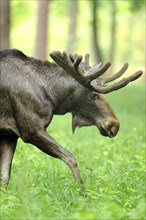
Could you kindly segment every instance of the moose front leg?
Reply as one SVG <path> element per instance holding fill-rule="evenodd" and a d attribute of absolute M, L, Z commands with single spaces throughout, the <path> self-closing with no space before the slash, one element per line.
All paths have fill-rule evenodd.
<path fill-rule="evenodd" d="M 80 186 L 82 187 L 82 184 L 83 182 L 80 176 L 77 164 L 77 162 L 74 156 L 68 151 L 61 146 L 45 131 L 41 132 L 38 132 L 31 136 L 31 139 L 28 137 L 29 138 L 23 141 L 28 142 L 34 145 L 41 150 L 47 154 L 51 156 L 59 159 L 65 162 L 70 168 L 73 174 L 75 179 Z"/>

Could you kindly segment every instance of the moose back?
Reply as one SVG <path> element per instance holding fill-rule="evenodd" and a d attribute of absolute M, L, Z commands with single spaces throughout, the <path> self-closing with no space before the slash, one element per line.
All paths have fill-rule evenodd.
<path fill-rule="evenodd" d="M 121 88 L 125 86 L 130 82 L 137 79 L 141 76 L 142 71 L 138 71 L 134 74 L 117 82 L 112 85 L 106 85 L 106 83 L 113 81 L 121 76 L 125 72 L 128 67 L 127 62 L 117 73 L 107 77 L 102 77 L 102 75 L 110 66 L 110 61 L 104 65 L 98 64 L 91 67 L 89 63 L 89 56 L 87 53 L 83 63 L 81 55 L 72 55 L 65 52 L 53 51 L 50 55 L 55 62 L 55 63 L 35 59 L 27 56 L 19 50 L 15 49 L 11 50 L 5 50 L 0 52 L 0 63 L 1 67 L 0 78 L 0 180 L 2 185 L 7 185 L 10 178 L 11 166 L 18 138 L 21 138 L 24 142 L 32 144 L 47 154 L 63 161 L 69 166 L 77 182 L 81 185 L 82 181 L 79 173 L 76 160 L 74 156 L 70 152 L 66 150 L 49 135 L 46 130 L 52 119 L 53 115 L 62 115 L 68 112 L 72 113 L 72 128 L 74 133 L 77 126 L 81 127 L 84 126 L 95 125 L 99 130 L 102 135 L 112 138 L 116 135 L 119 129 L 119 122 L 115 114 L 103 95 L 101 95 Z"/>

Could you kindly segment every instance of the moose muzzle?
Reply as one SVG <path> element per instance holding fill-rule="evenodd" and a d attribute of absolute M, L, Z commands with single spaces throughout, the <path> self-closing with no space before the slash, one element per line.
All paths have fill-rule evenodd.
<path fill-rule="evenodd" d="M 114 119 L 114 120 L 112 119 L 107 120 L 102 122 L 99 122 L 97 126 L 101 134 L 101 135 L 110 137 L 111 138 L 116 136 L 119 130 L 120 124 L 119 126 L 119 121 Z"/>

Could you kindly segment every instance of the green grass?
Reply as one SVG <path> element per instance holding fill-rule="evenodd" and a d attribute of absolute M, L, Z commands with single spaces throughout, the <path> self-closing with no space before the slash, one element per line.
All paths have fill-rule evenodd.
<path fill-rule="evenodd" d="M 53 219 L 65 219 L 108 220 L 112 219 L 131 220 L 141 220 L 146 219 L 145 211 L 145 129 L 144 131 L 145 122 L 144 88 L 140 86 L 130 86 L 120 91 L 108 95 L 111 105 L 116 112 L 121 123 L 121 127 L 117 137 L 111 139 L 100 136 L 96 128 L 92 127 L 78 129 L 73 137 L 71 131 L 71 116 L 68 114 L 62 117 L 56 116 L 48 129 L 51 135 L 57 139 L 64 147 L 72 152 L 76 157 L 78 161 L 81 174 L 88 192 L 86 197 L 80 194 L 69 169 L 64 163 L 60 161 L 47 156 L 32 145 L 24 144 L 20 139 L 18 144 L 14 159 L 10 184 L 6 190 L 1 189 L 1 220 L 10 219 L 23 220 L 36 219 L 34 220 Z"/>

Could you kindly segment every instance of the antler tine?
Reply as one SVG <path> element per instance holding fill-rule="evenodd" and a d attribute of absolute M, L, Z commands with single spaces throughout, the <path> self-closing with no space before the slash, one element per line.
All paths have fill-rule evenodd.
<path fill-rule="evenodd" d="M 83 58 L 80 54 L 79 56 L 77 56 L 75 60 L 73 65 L 74 65 L 75 70 L 78 70 L 79 66 L 79 65 L 81 62 Z"/>
<path fill-rule="evenodd" d="M 87 72 L 85 76 L 87 80 L 88 79 L 91 83 L 91 81 L 97 78 L 103 74 L 111 65 L 110 61 L 109 63 L 108 61 L 104 66 L 99 69 L 99 64 L 96 65 L 90 68 Z"/>
<path fill-rule="evenodd" d="M 118 82 L 114 83 L 113 85 L 109 85 L 107 86 L 103 84 L 104 85 L 95 85 L 95 80 L 92 84 L 92 89 L 97 92 L 104 94 L 114 91 L 126 86 L 128 84 L 132 81 L 136 80 L 137 79 L 141 76 L 143 72 L 140 70 L 135 73 L 126 78 L 124 78 Z"/>
<path fill-rule="evenodd" d="M 74 57 L 72 57 L 65 51 L 61 54 L 62 53 L 58 51 L 54 51 L 50 53 L 51 58 L 60 66 L 64 69 L 74 78 L 82 84 L 82 85 L 87 86 L 87 81 L 86 83 L 83 75 L 84 71 L 80 68 L 79 69 L 79 65 L 81 62 L 83 57 L 81 55 L 77 55 L 75 61 L 74 59 L 73 61 Z"/>
<path fill-rule="evenodd" d="M 67 64 L 71 65 L 72 62 L 71 61 L 69 54 L 65 51 L 64 50 L 62 54 L 64 58 L 64 60 L 66 63 Z"/>
<path fill-rule="evenodd" d="M 72 66 L 72 62 L 69 56 L 66 52 L 63 52 L 62 55 L 60 51 L 54 51 L 50 53 L 51 58 L 60 66 L 63 67 L 66 71 L 70 71 L 70 69 Z"/>
<path fill-rule="evenodd" d="M 123 66 L 118 72 L 111 76 L 107 77 L 106 77 L 103 79 L 104 83 L 107 83 L 112 81 L 122 76 L 128 68 L 129 66 L 128 62 L 127 64 L 126 62 Z"/>
<path fill-rule="evenodd" d="M 90 72 L 94 72 L 93 73 L 97 71 L 101 68 L 102 64 L 101 62 L 98 64 L 97 64 L 90 68 Z"/>
<path fill-rule="evenodd" d="M 79 67 L 79 65 L 82 61 L 83 57 L 80 55 L 75 54 L 74 56 L 76 59 L 75 58 L 74 63 L 72 63 L 69 55 L 65 50 L 62 54 L 63 54 L 63 58 L 65 58 L 65 63 L 66 63 L 65 67 L 64 65 L 61 66 L 69 72 L 72 76 L 73 77 L 78 80 L 82 85 L 84 81 L 83 72 Z"/>
<path fill-rule="evenodd" d="M 60 52 L 61 51 L 54 51 L 50 53 L 50 56 L 57 64 L 62 66 L 64 62 L 64 64 L 65 66 L 65 62 L 63 61 L 62 60 L 62 56 Z"/>
<path fill-rule="evenodd" d="M 144 72 L 140 70 L 135 73 L 129 76 L 128 78 L 130 81 L 130 82 L 134 81 L 140 77 L 143 73 Z"/>
<path fill-rule="evenodd" d="M 69 53 L 70 60 L 71 60 L 73 64 L 75 59 L 74 56 L 70 53 Z"/>
<path fill-rule="evenodd" d="M 88 65 L 89 65 L 89 62 L 90 56 L 91 55 L 87 54 L 85 56 L 85 64 Z"/>

